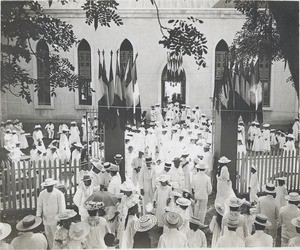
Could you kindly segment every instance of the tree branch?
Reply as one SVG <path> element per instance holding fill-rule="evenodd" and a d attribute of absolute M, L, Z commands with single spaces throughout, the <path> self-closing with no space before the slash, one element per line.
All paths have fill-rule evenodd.
<path fill-rule="evenodd" d="M 159 9 L 155 0 L 153 0 L 153 4 L 155 5 L 157 17 L 158 23 L 160 27 L 160 30 L 163 36 L 165 36 L 164 32 L 162 31 L 164 30 L 168 30 L 168 28 L 166 28 L 166 27 L 162 25 L 160 18 Z"/>

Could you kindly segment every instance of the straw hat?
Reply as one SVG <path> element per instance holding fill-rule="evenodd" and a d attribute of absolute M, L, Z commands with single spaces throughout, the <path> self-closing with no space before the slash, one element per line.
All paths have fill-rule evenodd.
<path fill-rule="evenodd" d="M 66 209 L 66 210 L 62 212 L 57 215 L 56 214 L 56 218 L 55 216 L 56 220 L 60 221 L 63 220 L 67 220 L 72 218 L 76 216 L 77 214 L 74 210 L 70 209 Z"/>
<path fill-rule="evenodd" d="M 262 214 L 257 214 L 255 219 L 254 223 L 264 226 L 271 226 L 271 224 L 268 220 L 268 217 Z"/>
<path fill-rule="evenodd" d="M 293 218 L 291 221 L 292 225 L 293 225 L 298 228 L 300 228 L 300 217 L 296 217 L 298 218 Z"/>
<path fill-rule="evenodd" d="M 159 182 L 166 182 L 170 180 L 170 176 L 165 174 L 163 174 L 159 176 L 158 179 Z"/>
<path fill-rule="evenodd" d="M 300 201 L 300 195 L 296 192 L 290 192 L 286 197 L 285 195 L 285 199 L 288 201 L 296 201 L 294 202 Z"/>
<path fill-rule="evenodd" d="M 215 206 L 215 210 L 216 208 L 217 213 L 223 216 L 225 212 L 225 208 L 222 204 L 216 203 Z"/>
<path fill-rule="evenodd" d="M 178 198 L 176 201 L 177 204 L 181 206 L 187 206 L 191 205 L 191 201 L 189 199 L 185 198 Z"/>
<path fill-rule="evenodd" d="M 227 217 L 227 218 L 224 219 L 224 225 L 228 227 L 235 228 L 240 227 L 242 225 L 242 221 L 240 219 L 239 214 L 235 213 L 229 213 Z"/>
<path fill-rule="evenodd" d="M 240 199 L 236 197 L 232 197 L 231 199 L 230 197 L 229 203 L 229 207 L 239 207 L 244 204 L 245 199 Z"/>
<path fill-rule="evenodd" d="M 292 139 L 296 139 L 295 138 L 293 134 L 289 134 L 285 137 Z"/>
<path fill-rule="evenodd" d="M 11 226 L 7 223 L 0 223 L 0 240 L 2 240 L 6 238 L 11 232 L 12 231 Z"/>
<path fill-rule="evenodd" d="M 204 170 L 208 168 L 208 166 L 202 161 L 200 162 L 195 166 L 196 168 L 197 169 Z"/>
<path fill-rule="evenodd" d="M 153 161 L 152 162 L 152 157 L 146 157 L 145 160 L 146 163 L 152 163 Z"/>
<path fill-rule="evenodd" d="M 270 124 L 265 124 L 264 123 L 263 128 L 269 128 L 270 126 Z"/>
<path fill-rule="evenodd" d="M 48 178 L 40 185 L 44 187 L 50 186 L 54 186 L 53 185 L 57 184 L 57 181 L 52 178 Z"/>
<path fill-rule="evenodd" d="M 41 125 L 37 124 L 39 125 L 35 125 L 34 129 L 40 129 L 41 127 Z"/>
<path fill-rule="evenodd" d="M 182 156 L 180 157 L 185 157 L 189 156 L 189 153 L 187 151 L 183 151 Z"/>
<path fill-rule="evenodd" d="M 171 168 L 172 164 L 171 162 L 165 162 L 165 166 L 164 164 L 165 168 Z"/>
<path fill-rule="evenodd" d="M 165 225 L 169 228 L 178 228 L 183 224 L 183 220 L 181 216 L 177 213 L 173 212 L 166 212 L 168 213 L 164 213 L 162 218 Z"/>
<path fill-rule="evenodd" d="M 89 162 L 91 162 L 93 166 L 99 170 L 102 170 L 102 165 L 99 159 L 93 159 Z"/>
<path fill-rule="evenodd" d="M 116 154 L 114 157 L 115 160 L 122 160 L 123 158 L 124 157 L 120 154 Z"/>
<path fill-rule="evenodd" d="M 126 181 L 122 183 L 120 187 L 121 190 L 123 191 L 132 192 L 136 190 L 136 188 L 133 182 L 131 181 Z"/>
<path fill-rule="evenodd" d="M 83 148 L 84 148 L 82 144 L 77 142 L 72 145 L 75 147 L 77 147 L 82 149 Z"/>
<path fill-rule="evenodd" d="M 274 184 L 270 183 L 269 183 L 265 185 L 264 190 L 266 193 L 272 194 L 276 193 L 275 186 Z"/>
<path fill-rule="evenodd" d="M 85 201 L 84 206 L 85 208 L 90 211 L 97 210 L 104 207 L 104 203 L 102 202 L 96 202 L 91 200 L 86 202 Z"/>
<path fill-rule="evenodd" d="M 115 172 L 119 171 L 119 166 L 115 164 L 111 164 L 111 166 L 107 169 L 110 171 Z"/>
<path fill-rule="evenodd" d="M 227 164 L 225 163 L 230 163 L 231 161 L 231 160 L 224 156 L 223 156 L 217 161 L 220 163 Z"/>
<path fill-rule="evenodd" d="M 193 216 L 192 216 L 189 221 L 189 222 L 199 226 L 201 228 L 205 228 L 208 226 L 203 224 L 199 221 L 201 220 L 197 218 Z"/>
<path fill-rule="evenodd" d="M 149 215 L 144 215 L 135 222 L 134 227 L 136 231 L 140 232 L 144 232 L 149 230 L 154 227 L 157 221 L 156 216 L 148 214 Z"/>
<path fill-rule="evenodd" d="M 88 224 L 84 222 L 78 222 L 76 223 L 71 225 L 70 227 L 69 234 L 70 238 L 76 241 L 80 241 L 82 240 L 89 234 L 90 228 Z"/>
<path fill-rule="evenodd" d="M 17 223 L 16 228 L 19 231 L 29 231 L 37 227 L 42 223 L 42 219 L 39 217 L 38 217 L 31 215 L 26 215 L 22 220 Z"/>

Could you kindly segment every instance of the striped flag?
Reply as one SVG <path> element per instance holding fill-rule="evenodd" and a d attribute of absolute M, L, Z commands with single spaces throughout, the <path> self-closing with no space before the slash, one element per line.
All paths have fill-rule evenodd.
<path fill-rule="evenodd" d="M 103 125 L 107 123 L 108 109 L 108 105 L 107 99 L 105 93 L 105 83 L 104 83 L 102 78 L 103 68 L 101 62 L 100 56 L 100 52 L 98 52 L 99 56 L 99 68 L 98 68 L 99 94 L 100 98 L 98 102 L 98 112 L 99 116 L 98 118 L 99 122 Z"/>
<path fill-rule="evenodd" d="M 126 106 L 126 111 L 127 121 L 133 124 L 133 87 L 132 76 L 131 71 L 132 67 L 129 60 L 128 60 L 127 64 L 123 81 L 124 83 L 125 90 Z"/>
<path fill-rule="evenodd" d="M 133 65 L 132 72 L 133 93 L 133 111 L 134 117 L 137 122 L 140 122 L 141 118 L 141 110 L 140 95 L 139 88 L 137 80 L 137 69 L 136 62 L 137 54 Z"/>

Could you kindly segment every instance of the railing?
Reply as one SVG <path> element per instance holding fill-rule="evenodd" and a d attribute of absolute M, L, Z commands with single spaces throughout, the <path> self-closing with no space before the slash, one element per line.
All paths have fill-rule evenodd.
<path fill-rule="evenodd" d="M 41 185 L 46 178 L 53 178 L 58 181 L 58 188 L 65 193 L 66 206 L 72 206 L 74 193 L 76 192 L 78 179 L 78 174 L 80 170 L 80 162 L 70 163 L 59 161 L 48 161 L 37 161 L 39 162 L 23 161 L 14 162 L 4 161 L 0 162 L 1 166 L 2 183 L 1 184 L 1 211 L 12 210 L 35 209 L 37 206 L 37 199 L 42 188 Z"/>
<path fill-rule="evenodd" d="M 257 166 L 257 171 L 259 186 L 259 190 L 262 191 L 262 187 L 267 183 L 272 182 L 274 183 L 277 177 L 286 177 L 287 179 L 286 184 L 289 191 L 300 191 L 300 168 L 299 164 L 300 156 L 295 152 L 272 151 L 274 152 L 264 153 L 248 152 L 245 154 L 238 154 L 236 167 L 237 173 L 236 189 L 239 194 L 244 194 L 248 192 L 248 189 L 250 177 L 250 170 L 252 165 Z"/>

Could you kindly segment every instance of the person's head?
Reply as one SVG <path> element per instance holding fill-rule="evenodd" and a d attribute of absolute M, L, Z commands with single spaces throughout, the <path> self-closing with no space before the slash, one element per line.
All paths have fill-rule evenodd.
<path fill-rule="evenodd" d="M 103 207 L 101 209 L 100 207 L 97 211 L 98 216 L 100 217 L 104 217 L 106 214 L 106 213 Z"/>
<path fill-rule="evenodd" d="M 271 196 L 274 198 L 276 197 L 276 193 L 275 186 L 273 183 L 267 183 L 264 188 L 264 193 L 265 191 L 266 195 Z"/>
<path fill-rule="evenodd" d="M 194 231 L 197 231 L 199 228 L 200 227 L 196 224 L 189 222 L 189 228 Z"/>
<path fill-rule="evenodd" d="M 112 247 L 114 246 L 115 236 L 113 234 L 109 233 L 107 233 L 104 237 L 104 241 L 106 246 L 108 247 Z"/>
<path fill-rule="evenodd" d="M 300 195 L 296 192 L 290 192 L 285 198 L 288 202 L 288 203 L 293 205 L 298 206 L 300 202 Z"/>
<path fill-rule="evenodd" d="M 284 186 L 285 184 L 285 180 L 280 179 L 279 181 L 278 179 L 278 185 L 280 186 Z"/>
<path fill-rule="evenodd" d="M 111 176 L 116 176 L 118 171 L 113 171 L 111 170 L 110 172 Z"/>
<path fill-rule="evenodd" d="M 96 174 L 100 173 L 100 169 L 96 168 L 98 167 L 93 166 L 92 170 L 94 170 L 92 171 L 96 173 Z"/>
<path fill-rule="evenodd" d="M 139 151 L 138 153 L 138 157 L 141 158 L 143 157 L 144 153 L 143 151 Z"/>
<path fill-rule="evenodd" d="M 94 209 L 95 210 L 87 210 L 88 214 L 90 217 L 94 217 L 97 216 L 98 210 Z"/>
<path fill-rule="evenodd" d="M 54 189 L 54 185 L 50 185 L 52 186 L 46 186 L 46 189 L 48 193 L 51 193 Z"/>
<path fill-rule="evenodd" d="M 268 220 L 268 217 L 262 214 L 257 214 L 254 221 L 255 230 L 264 230 L 266 226 L 271 226 L 271 224 Z"/>
<path fill-rule="evenodd" d="M 133 146 L 129 146 L 128 148 L 128 152 L 131 153 L 133 152 Z"/>
<path fill-rule="evenodd" d="M 245 214 L 250 215 L 250 210 L 251 206 L 250 202 L 246 201 L 244 201 L 243 205 L 241 207 L 241 214 Z"/>
<path fill-rule="evenodd" d="M 152 167 L 152 158 L 150 157 L 146 157 L 145 161 L 146 163 L 146 167 L 149 169 L 153 168 Z"/>
<path fill-rule="evenodd" d="M 71 225 L 72 221 L 71 219 L 65 219 L 67 220 L 62 220 L 59 222 L 60 226 L 64 227 L 65 229 L 69 230 Z"/>
<path fill-rule="evenodd" d="M 174 166 L 175 168 L 179 168 L 181 160 L 179 159 L 181 158 L 174 158 L 173 163 L 174 161 Z"/>
<path fill-rule="evenodd" d="M 92 181 L 90 176 L 86 175 L 88 176 L 84 176 L 83 178 L 83 182 L 86 187 L 92 186 L 91 185 Z"/>

